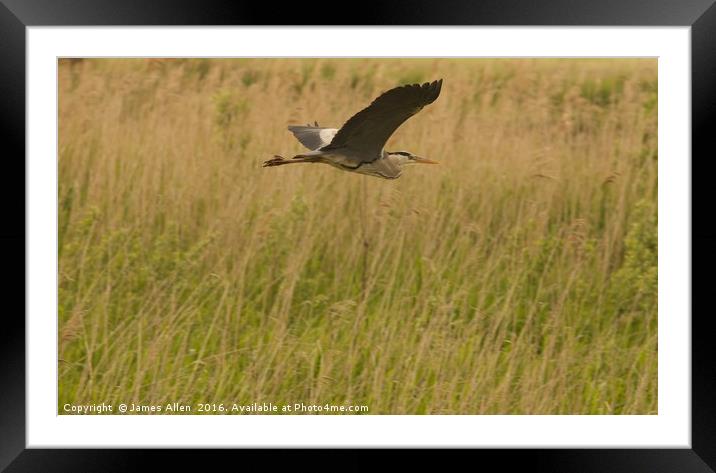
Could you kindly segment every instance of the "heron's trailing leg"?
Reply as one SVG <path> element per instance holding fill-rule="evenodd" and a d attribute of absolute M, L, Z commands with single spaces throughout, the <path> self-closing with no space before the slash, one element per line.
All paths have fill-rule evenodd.
<path fill-rule="evenodd" d="M 310 157 L 299 155 L 296 156 L 291 159 L 287 159 L 276 154 L 273 158 L 264 162 L 262 167 L 266 167 L 277 166 L 287 164 L 296 163 L 317 162 L 318 160 L 314 157 Z"/>

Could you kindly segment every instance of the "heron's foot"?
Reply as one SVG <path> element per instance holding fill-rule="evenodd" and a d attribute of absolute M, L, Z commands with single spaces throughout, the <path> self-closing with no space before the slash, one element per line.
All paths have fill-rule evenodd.
<path fill-rule="evenodd" d="M 263 163 L 262 167 L 266 167 L 277 166 L 283 164 L 285 164 L 290 161 L 281 156 L 277 155 L 275 155 L 272 159 L 268 160 Z"/>

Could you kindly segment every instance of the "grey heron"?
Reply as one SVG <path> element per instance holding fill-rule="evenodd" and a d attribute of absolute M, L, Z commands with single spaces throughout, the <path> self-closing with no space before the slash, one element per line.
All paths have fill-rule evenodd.
<path fill-rule="evenodd" d="M 403 166 L 416 163 L 433 164 L 437 163 L 405 151 L 387 151 L 383 148 L 389 138 L 401 124 L 437 99 L 441 91 L 442 79 L 436 81 L 396 87 L 382 94 L 367 107 L 350 118 L 340 129 L 319 127 L 316 121 L 314 126 L 289 126 L 288 128 L 295 136 L 310 152 L 299 154 L 289 159 L 277 155 L 272 159 L 264 162 L 263 167 L 267 167 L 295 163 L 322 163 L 331 165 L 345 171 L 359 173 L 389 179 L 400 178 Z"/>

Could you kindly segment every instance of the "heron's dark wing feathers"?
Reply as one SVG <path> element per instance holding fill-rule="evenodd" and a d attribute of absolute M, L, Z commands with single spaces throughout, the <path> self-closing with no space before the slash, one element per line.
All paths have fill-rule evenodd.
<path fill-rule="evenodd" d="M 324 150 L 348 148 L 355 154 L 367 156 L 378 156 L 389 138 L 400 125 L 423 108 L 437 99 L 441 91 L 442 79 L 430 83 L 416 84 L 397 87 L 384 93 L 377 98 L 366 108 L 356 114 L 347 121 Z"/>

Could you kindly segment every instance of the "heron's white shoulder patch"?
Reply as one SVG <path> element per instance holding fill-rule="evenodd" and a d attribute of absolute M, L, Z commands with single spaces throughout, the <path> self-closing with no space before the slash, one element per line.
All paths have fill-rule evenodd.
<path fill-rule="evenodd" d="M 329 144 L 338 131 L 339 130 L 335 129 L 326 128 L 320 130 L 319 134 L 321 141 L 325 143 L 325 144 Z"/>

